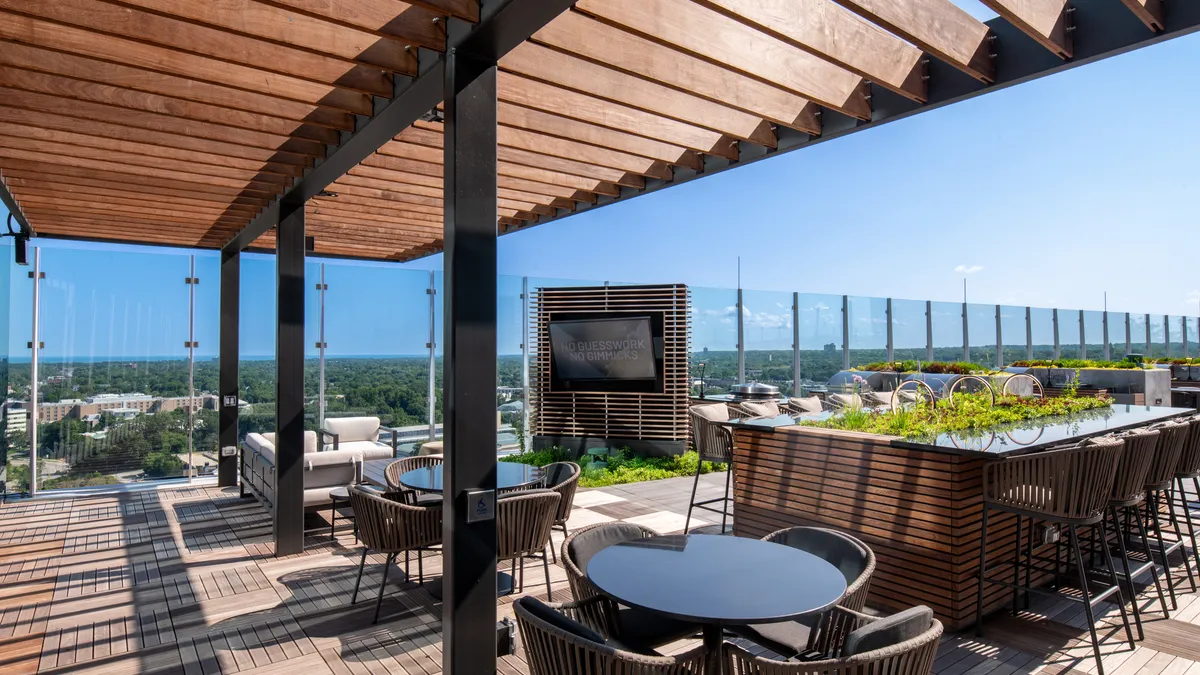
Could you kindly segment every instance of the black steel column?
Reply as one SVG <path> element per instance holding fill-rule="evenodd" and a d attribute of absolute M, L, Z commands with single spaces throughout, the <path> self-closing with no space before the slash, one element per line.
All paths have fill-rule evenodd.
<path fill-rule="evenodd" d="M 223 250 L 221 254 L 220 284 L 219 391 L 218 407 L 219 413 L 219 446 L 221 450 L 218 462 L 218 483 L 222 488 L 237 485 L 239 459 L 237 447 L 238 443 L 239 358 L 240 314 L 240 251 Z"/>
<path fill-rule="evenodd" d="M 281 207 L 280 220 L 277 230 L 277 261 L 276 432 L 276 480 L 274 514 L 274 532 L 276 555 L 286 555 L 301 552 L 303 548 L 303 510 L 304 394 L 305 224 L 303 203 L 284 203 Z"/>
<path fill-rule="evenodd" d="M 495 59 L 476 59 L 452 48 L 446 56 L 444 110 L 444 271 L 445 281 L 444 342 L 444 431 L 446 443 L 444 533 L 443 671 L 449 675 L 495 673 L 497 528 L 494 517 L 469 522 L 468 516 L 478 504 L 468 502 L 467 491 L 490 491 L 493 500 L 496 486 L 495 418 L 496 354 L 497 116 Z"/>

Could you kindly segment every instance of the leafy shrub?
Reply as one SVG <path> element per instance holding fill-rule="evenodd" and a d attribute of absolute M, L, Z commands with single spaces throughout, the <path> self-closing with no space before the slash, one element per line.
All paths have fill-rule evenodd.
<path fill-rule="evenodd" d="M 1024 398 L 1008 395 L 997 396 L 995 405 L 991 406 L 991 395 L 976 393 L 955 393 L 952 406 L 943 400 L 937 407 L 919 405 L 896 411 L 855 410 L 823 421 L 801 421 L 800 425 L 912 438 L 917 437 L 932 437 L 945 432 L 972 430 L 987 430 L 1003 425 L 1052 416 L 1069 414 L 1110 407 L 1111 400 L 1093 397 Z"/>
<path fill-rule="evenodd" d="M 689 451 L 679 456 L 663 457 L 646 457 L 636 456 L 626 448 L 613 453 L 607 460 L 607 466 L 592 465 L 590 456 L 582 456 L 579 461 L 581 466 L 580 487 L 599 487 L 695 475 L 699 459 L 697 452 Z M 542 466 L 555 462 L 567 460 L 570 453 L 563 448 L 553 447 L 542 450 L 505 456 L 499 461 L 514 462 Z M 725 470 L 725 465 L 711 462 L 704 462 L 700 473 Z"/>
<path fill-rule="evenodd" d="M 166 452 L 155 452 L 147 455 L 143 465 L 143 469 L 148 476 L 154 477 L 177 476 L 181 475 L 185 467 L 185 463 L 175 454 Z"/>
<path fill-rule="evenodd" d="M 1010 365 L 1017 367 L 1038 367 L 1084 369 L 1141 369 L 1145 367 L 1134 361 L 1127 359 L 1119 361 L 1087 360 L 1083 359 L 1059 359 L 1055 360 L 1026 360 L 1016 361 Z"/>
<path fill-rule="evenodd" d="M 983 372 L 990 372 L 990 368 L 978 364 L 966 362 L 921 362 L 914 360 L 907 360 L 896 362 L 877 362 L 855 367 L 856 370 L 876 372 L 884 371 L 906 373 L 922 372 L 932 374 L 958 374 L 962 375 Z"/>

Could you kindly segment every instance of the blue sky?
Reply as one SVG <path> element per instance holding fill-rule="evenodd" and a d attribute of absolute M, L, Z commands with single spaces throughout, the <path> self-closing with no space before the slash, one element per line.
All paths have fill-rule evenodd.
<path fill-rule="evenodd" d="M 501 353 L 515 353 L 520 343 L 520 276 L 534 277 L 533 286 L 570 280 L 689 283 L 696 299 L 695 345 L 732 349 L 735 292 L 738 281 L 738 257 L 746 296 L 747 347 L 786 348 L 790 343 L 790 292 L 802 292 L 801 342 L 806 347 L 832 342 L 842 294 L 961 302 L 965 278 L 971 303 L 1101 310 L 1106 296 L 1110 310 L 1200 315 L 1200 286 L 1191 265 L 1200 134 L 1191 122 L 1200 94 L 1185 85 L 1200 54 L 1200 36 L 1191 36 L 1125 55 L 501 238 L 499 264 L 501 274 Z M 154 355 L 181 353 L 187 330 L 187 253 L 151 248 L 115 250 L 89 245 L 42 242 L 47 280 L 43 335 L 48 355 Z M 332 354 L 419 354 L 428 338 L 427 270 L 441 267 L 440 255 L 405 265 L 328 262 L 327 340 Z M 269 354 L 273 348 L 273 265 L 269 257 L 248 256 L 243 269 L 243 354 Z M 197 333 L 202 355 L 215 355 L 218 277 L 216 254 L 199 253 Z M 11 356 L 25 356 L 29 321 L 29 281 L 7 253 Z M 852 301 L 852 342 L 866 346 L 882 342 L 882 302 Z M 896 303 L 897 344 L 923 342 L 923 307 L 918 303 Z M 935 310 L 935 342 L 956 340 L 957 307 Z M 1048 314 L 1035 316 L 1035 341 L 1048 331 Z M 310 332 L 315 343 L 317 303 L 310 290 Z M 993 14 L 964 0 L 958 3 L 985 20 Z"/>

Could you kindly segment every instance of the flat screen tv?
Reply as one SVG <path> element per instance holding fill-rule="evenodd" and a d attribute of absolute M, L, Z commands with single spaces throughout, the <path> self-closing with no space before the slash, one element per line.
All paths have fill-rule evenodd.
<path fill-rule="evenodd" d="M 636 314 L 622 313 L 607 313 L 599 314 L 555 313 L 548 323 L 551 354 L 552 390 L 645 393 L 662 391 L 662 346 L 663 318 L 661 313 Z"/>

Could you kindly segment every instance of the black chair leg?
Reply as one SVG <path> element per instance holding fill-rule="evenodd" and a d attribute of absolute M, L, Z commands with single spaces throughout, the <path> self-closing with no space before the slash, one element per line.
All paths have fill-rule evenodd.
<path fill-rule="evenodd" d="M 1166 544 L 1162 534 L 1161 526 L 1158 514 L 1158 491 L 1150 491 L 1149 497 L 1146 509 L 1154 532 L 1170 597 L 1172 609 L 1178 611 L 1178 606 L 1173 575 L 1171 571 L 1166 550 Z M 1149 554 L 1153 559 L 1154 553 L 1147 549 Z"/>
<path fill-rule="evenodd" d="M 1019 587 L 1020 583 L 1021 557 L 1022 548 L 1021 544 L 1023 517 L 1018 513 L 1016 520 L 1013 561 L 1013 584 L 1012 593 L 1011 614 L 1015 617 L 1018 613 L 1018 602 L 1020 591 Z"/>
<path fill-rule="evenodd" d="M 1130 511 L 1133 511 L 1133 519 L 1137 524 L 1139 537 L 1142 548 L 1147 554 L 1152 566 L 1151 572 L 1163 613 L 1165 619 L 1169 619 L 1170 615 L 1157 564 L 1155 562 L 1145 525 L 1136 507 L 1126 507 L 1125 512 L 1126 521 L 1124 531 L 1129 530 Z"/>
<path fill-rule="evenodd" d="M 1168 517 L 1178 539 L 1182 543 L 1185 537 L 1184 530 L 1175 511 L 1174 487 L 1172 483 L 1172 487 L 1167 490 L 1166 501 L 1168 508 Z M 1193 593 L 1197 592 L 1197 585 L 1194 573 L 1188 558 L 1186 546 L 1181 544 L 1181 556 L 1184 567 L 1188 577 L 1190 587 Z M 1190 518 L 1183 518 L 1187 521 L 1189 530 L 1194 534 Z"/>
<path fill-rule="evenodd" d="M 1117 534 L 1118 551 L 1123 564 L 1122 571 L 1128 582 L 1129 595 L 1131 599 L 1134 618 L 1139 640 L 1144 640 L 1144 634 L 1136 588 L 1133 576 L 1130 572 L 1132 568 L 1128 555 L 1125 539 L 1125 533 L 1121 526 L 1115 506 L 1110 506 L 1110 514 L 1106 514 L 1106 518 L 1111 514 L 1114 530 Z"/>
<path fill-rule="evenodd" d="M 419 549 L 416 552 L 417 560 L 419 584 L 423 586 L 423 551 Z"/>
<path fill-rule="evenodd" d="M 367 549 L 364 547 L 360 561 L 360 565 L 357 576 L 352 599 L 352 605 L 356 603 L 358 593 L 361 581 L 367 555 Z"/>
<path fill-rule="evenodd" d="M 988 526 L 988 510 L 986 504 L 983 509 L 982 516 L 981 542 L 979 556 L 979 570 L 978 574 L 976 632 L 976 636 L 982 636 L 983 628 L 983 604 L 986 562 L 986 557 Z"/>
<path fill-rule="evenodd" d="M 732 461 L 727 465 L 726 476 L 726 480 L 724 496 L 724 500 L 722 503 L 722 527 L 721 534 L 725 534 L 726 530 L 729 505 L 730 498 L 729 495 L 732 472 Z"/>
<path fill-rule="evenodd" d="M 1069 525 L 1070 543 L 1077 568 L 1080 583 L 1083 594 L 1083 603 L 1097 666 L 1097 675 L 1104 675 L 1101 652 L 1099 646 L 1099 640 L 1096 629 L 1095 620 L 1087 578 L 1087 574 L 1076 525 Z"/>
<path fill-rule="evenodd" d="M 379 616 L 382 602 L 386 588 L 387 579 L 390 566 L 397 554 L 389 554 L 385 560 L 381 584 L 378 595 L 374 616 L 372 623 L 373 625 L 378 623 Z"/>
<path fill-rule="evenodd" d="M 543 561 L 546 585 L 547 589 L 547 602 L 553 602 L 551 583 L 550 579 L 549 564 L 548 560 L 543 553 Z"/>
<path fill-rule="evenodd" d="M 1136 648 L 1135 641 L 1124 599 L 1119 578 L 1117 577 L 1111 551 L 1107 543 L 1107 519 L 1102 519 L 1100 523 L 1100 539 L 1102 546 L 1102 558 L 1108 573 L 1117 589 L 1117 603 L 1131 650 Z M 1136 606 L 1136 595 L 1131 593 L 1131 599 Z M 1139 635 L 1141 631 L 1140 616 L 1138 621 Z M 1130 579 L 1130 588 L 1133 592 L 1132 578 Z"/>
<path fill-rule="evenodd" d="M 1028 529 L 1026 542 L 1025 561 L 1025 586 L 1027 589 L 1032 588 L 1031 577 L 1033 562 L 1033 554 L 1034 519 L 1031 516 L 1028 520 Z M 1031 602 L 1031 593 L 1027 590 L 1024 597 L 1024 609 L 1029 610 Z"/>
<path fill-rule="evenodd" d="M 1200 569 L 1200 549 L 1197 548 L 1197 537 L 1194 523 L 1189 510 L 1186 492 L 1183 480 L 1179 478 L 1178 486 L 1182 511 L 1179 515 L 1187 525 L 1188 535 L 1192 545 L 1192 552 L 1197 564 L 1197 568 Z M 1191 564 L 1188 560 L 1186 549 L 1183 556 L 1185 563 L 1190 572 L 1191 568 Z M 1193 576 L 1189 573 L 1189 578 L 1193 586 L 1193 593 L 1197 590 L 1195 587 L 1196 582 Z M 1175 506 L 1172 502 L 1172 510 Z"/>
<path fill-rule="evenodd" d="M 692 511 L 698 486 L 698 482 L 703 461 L 704 460 L 698 460 L 697 468 L 695 476 L 687 513 L 685 521 L 685 534 L 688 533 Z"/>

